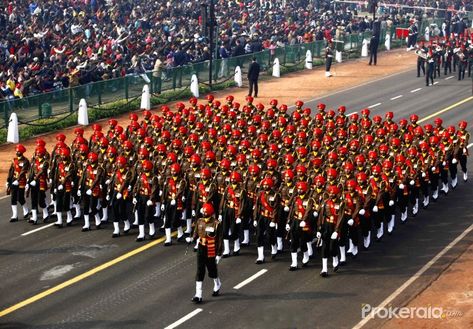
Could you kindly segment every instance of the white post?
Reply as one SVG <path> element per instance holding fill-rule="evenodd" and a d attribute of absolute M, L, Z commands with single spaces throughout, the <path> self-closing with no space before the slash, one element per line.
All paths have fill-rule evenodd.
<path fill-rule="evenodd" d="M 273 67 L 272 76 L 275 77 L 279 78 L 280 76 L 280 66 L 279 59 L 277 58 L 274 59 Z"/>
<path fill-rule="evenodd" d="M 386 50 L 390 51 L 388 50 L 390 50 L 391 42 L 391 38 L 390 34 L 387 33 L 385 39 L 385 46 Z"/>
<path fill-rule="evenodd" d="M 311 70 L 313 66 L 312 59 L 312 54 L 310 50 L 307 50 L 306 55 L 305 64 L 305 68 Z"/>
<path fill-rule="evenodd" d="M 190 87 L 191 93 L 192 93 L 194 97 L 198 98 L 199 96 L 199 90 L 198 79 L 196 75 L 194 73 L 191 78 L 191 83 Z"/>
<path fill-rule="evenodd" d="M 367 39 L 363 39 L 362 46 L 361 56 L 364 57 L 368 57 L 368 45 L 369 41 Z"/>
<path fill-rule="evenodd" d="M 235 73 L 234 80 L 236 83 L 238 87 L 243 87 L 242 74 L 240 66 L 237 66 L 235 69 Z"/>
<path fill-rule="evenodd" d="M 79 103 L 78 118 L 78 124 L 81 125 L 87 126 L 89 124 L 88 115 L 88 109 L 87 104 L 85 99 L 81 99 Z"/>
<path fill-rule="evenodd" d="M 338 51 L 337 50 L 335 56 L 336 62 L 341 63 L 342 61 L 342 52 Z"/>
<path fill-rule="evenodd" d="M 7 136 L 7 142 L 16 143 L 20 142 L 19 141 L 18 121 L 18 117 L 17 117 L 16 113 L 13 112 L 10 116 L 9 121 Z"/>
<path fill-rule="evenodd" d="M 151 109 L 150 98 L 150 94 L 149 87 L 146 83 L 143 87 L 141 101 L 140 109 L 145 110 L 149 110 Z"/>

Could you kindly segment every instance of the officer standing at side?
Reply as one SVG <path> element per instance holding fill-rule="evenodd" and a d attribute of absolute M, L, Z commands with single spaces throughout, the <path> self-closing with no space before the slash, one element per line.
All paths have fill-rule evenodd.
<path fill-rule="evenodd" d="M 247 77 L 249 81 L 249 91 L 248 96 L 252 96 L 253 91 L 254 89 L 254 98 L 258 97 L 258 81 L 260 70 L 260 66 L 258 62 L 257 64 L 256 57 L 252 57 L 252 64 L 251 62 L 247 76 Z"/>

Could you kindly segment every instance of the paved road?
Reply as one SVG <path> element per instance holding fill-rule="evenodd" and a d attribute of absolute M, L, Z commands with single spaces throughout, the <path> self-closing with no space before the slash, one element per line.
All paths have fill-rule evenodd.
<path fill-rule="evenodd" d="M 394 235 L 385 237 L 381 243 L 376 243 L 327 279 L 319 278 L 320 258 L 315 256 L 309 267 L 293 272 L 288 271 L 290 257 L 288 253 L 261 266 L 255 265 L 256 250 L 254 246 L 244 249 L 241 256 L 224 259 L 219 267 L 223 281 L 222 296 L 215 298 L 211 297 L 212 285 L 208 278 L 204 283 L 204 303 L 198 306 L 190 302 L 194 290 L 195 256 L 192 252 L 185 254 L 186 244 L 176 244 L 166 249 L 159 240 L 151 242 L 154 246 L 46 296 L 39 296 L 36 301 L 0 318 L 0 328 L 158 328 L 168 326 L 195 310 L 196 315 L 179 327 L 186 328 L 220 327 L 225 328 L 350 328 L 361 320 L 361 304 L 377 305 L 394 291 L 467 228 L 472 222 L 473 186 L 469 183 L 460 182 L 456 190 L 402 225 L 397 221 Z M 59 230 L 52 226 L 26 236 L 20 235 L 35 228 L 24 222 L 7 223 L 10 215 L 8 199 L 1 199 L 0 206 L 4 211 L 0 221 L 0 311 L 63 283 L 143 245 L 134 242 L 135 234 L 111 240 L 111 229 L 80 233 L 80 224 Z M 437 85 L 426 88 L 423 80 L 413 78 L 413 72 L 400 74 L 310 102 L 311 108 L 321 101 L 334 108 L 342 104 L 346 105 L 349 113 L 371 105 L 381 104 L 372 108 L 372 112 L 384 114 L 388 110 L 395 111 L 395 119 L 416 112 L 422 118 L 459 102 L 471 96 L 470 80 L 460 82 L 455 79 L 441 79 Z M 473 234 L 469 234 L 392 302 L 396 305 L 402 305 L 424 288 L 473 242 Z M 464 117 L 472 123 L 471 100 L 441 115 L 447 125 L 455 124 Z M 238 290 L 232 288 L 263 269 L 268 271 Z M 369 321 L 367 327 L 378 327 L 382 320 Z"/>

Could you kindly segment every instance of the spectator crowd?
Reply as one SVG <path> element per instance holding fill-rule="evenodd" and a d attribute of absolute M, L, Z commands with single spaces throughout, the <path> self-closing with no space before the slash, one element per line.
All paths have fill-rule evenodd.
<path fill-rule="evenodd" d="M 294 1 L 274 0 L 249 1 L 215 0 L 216 39 L 218 44 L 215 54 L 210 53 L 209 39 L 203 31 L 201 2 L 189 0 L 178 1 L 164 0 L 147 1 L 139 0 L 14 0 L 3 2 L 0 12 L 0 99 L 18 98 L 104 80 L 122 77 L 128 74 L 141 74 L 147 71 L 154 71 L 153 77 L 160 77 L 163 70 L 191 63 L 206 61 L 213 57 L 226 58 L 278 47 L 322 40 L 329 40 L 337 33 L 356 33 L 372 29 L 371 17 L 357 15 L 366 11 L 366 7 L 350 3 L 334 3 L 328 0 L 298 0 Z M 383 24 L 406 24 L 414 15 L 425 16 L 425 12 L 414 9 L 379 6 Z M 471 11 L 472 3 L 453 0 L 432 1 L 428 0 L 388 0 L 384 3 L 400 3 L 415 6 L 426 6 Z M 427 15 L 438 15 L 448 20 L 461 18 L 444 11 L 432 11 Z"/>

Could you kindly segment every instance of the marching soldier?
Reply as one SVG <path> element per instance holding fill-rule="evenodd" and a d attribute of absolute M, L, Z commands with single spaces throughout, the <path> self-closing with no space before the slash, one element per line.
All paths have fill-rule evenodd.
<path fill-rule="evenodd" d="M 142 171 L 138 176 L 133 192 L 134 197 L 132 201 L 138 215 L 138 222 L 139 234 L 136 239 L 137 243 L 145 240 L 145 221 L 149 226 L 149 236 L 152 240 L 155 236 L 154 209 L 155 211 L 154 205 L 157 199 L 158 190 L 157 177 L 153 175 L 153 163 L 149 160 L 144 160 L 142 164 Z"/>
<path fill-rule="evenodd" d="M 31 196 L 31 209 L 32 215 L 30 220 L 33 224 L 37 224 L 38 216 L 38 206 L 42 208 L 43 214 L 43 220 L 47 220 L 49 214 L 48 213 L 46 202 L 46 193 L 48 186 L 47 180 L 48 182 L 47 172 L 49 167 L 49 163 L 47 160 L 47 153 L 44 146 L 38 146 L 35 151 L 35 154 L 32 160 L 28 181 L 30 187 L 29 192 Z"/>
<path fill-rule="evenodd" d="M 114 230 L 112 234 L 112 238 L 120 237 L 119 221 L 122 220 L 124 224 L 124 233 L 127 234 L 130 229 L 130 223 L 128 216 L 130 210 L 131 198 L 129 188 L 129 184 L 132 175 L 127 164 L 127 159 L 123 156 L 118 156 L 116 161 L 117 165 L 111 179 L 108 189 L 106 199 L 110 200 L 111 207 L 113 214 L 113 222 Z"/>
<path fill-rule="evenodd" d="M 30 166 L 30 162 L 24 155 L 26 148 L 22 144 L 18 144 L 15 149 L 16 151 L 16 155 L 13 159 L 9 171 L 6 185 L 7 189 L 7 194 L 11 194 L 11 202 L 12 216 L 9 222 L 14 222 L 18 221 L 18 202 L 23 208 L 24 219 L 27 219 L 29 215 L 29 210 L 26 204 L 25 195 L 25 191 L 27 184 L 27 177 Z"/>
<path fill-rule="evenodd" d="M 467 166 L 468 148 L 470 135 L 468 131 L 466 131 L 467 126 L 467 122 L 465 121 L 460 121 L 458 125 L 460 127 L 457 131 L 457 136 L 459 139 L 459 149 L 458 153 L 459 161 L 461 168 L 463 172 L 463 180 L 466 182 L 468 178 L 467 171 Z"/>
<path fill-rule="evenodd" d="M 93 216 L 95 220 L 96 229 L 101 229 L 101 223 L 97 208 L 100 196 L 101 196 L 101 183 L 103 175 L 103 168 L 98 165 L 98 155 L 94 152 L 90 152 L 88 155 L 88 163 L 85 168 L 79 184 L 79 188 L 76 195 L 82 198 L 82 212 L 84 215 L 84 225 L 82 229 L 83 232 L 90 231 L 90 216 Z"/>
<path fill-rule="evenodd" d="M 205 268 L 208 272 L 208 276 L 214 280 L 214 286 L 212 296 L 219 296 L 221 286 L 221 282 L 218 273 L 217 265 L 222 255 L 222 226 L 215 216 L 214 209 L 211 203 L 207 203 L 202 206 L 202 217 L 196 221 L 194 232 L 192 237 L 187 237 L 186 240 L 189 244 L 196 240 L 198 241 L 197 262 L 196 285 L 196 292 L 192 300 L 195 303 L 202 303 L 202 286 L 205 275 Z"/>
<path fill-rule="evenodd" d="M 71 201 L 71 194 L 73 186 L 73 178 L 76 174 L 75 166 L 71 161 L 70 148 L 62 148 L 60 151 L 60 159 L 57 170 L 55 171 L 54 184 L 56 191 L 56 200 L 57 220 L 54 224 L 59 228 L 61 228 L 63 224 L 63 212 L 66 212 L 67 219 L 66 220 L 66 225 L 71 225 L 73 219 L 70 207 Z"/>
<path fill-rule="evenodd" d="M 358 237 L 360 221 L 359 223 L 358 213 L 362 204 L 356 188 L 357 184 L 355 179 L 351 179 L 346 182 L 346 191 L 344 194 L 344 203 L 345 201 L 344 215 L 340 224 L 339 238 L 340 264 L 343 266 L 346 262 L 346 246 L 348 242 L 349 248 L 348 253 L 350 253 L 354 256 L 356 256 L 358 252 Z"/>

